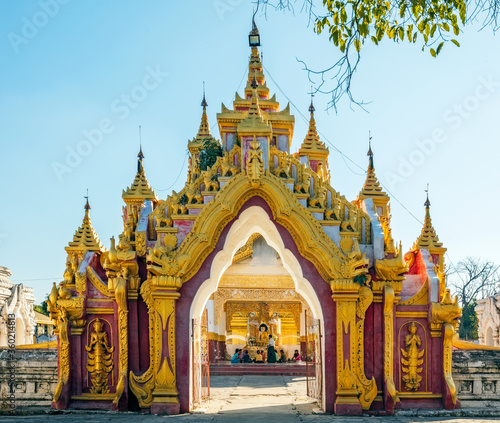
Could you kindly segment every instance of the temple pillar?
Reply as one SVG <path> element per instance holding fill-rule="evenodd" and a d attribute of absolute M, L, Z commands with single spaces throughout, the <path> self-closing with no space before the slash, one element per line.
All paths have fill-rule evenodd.
<path fill-rule="evenodd" d="M 179 414 L 180 408 L 176 383 L 175 343 L 175 308 L 176 302 L 180 295 L 178 291 L 181 285 L 180 278 L 172 276 L 158 276 L 150 275 L 141 288 L 141 293 L 148 307 L 150 334 L 150 367 L 143 375 L 137 376 L 130 372 L 130 387 L 138 399 L 141 408 L 149 408 L 152 414 Z"/>
<path fill-rule="evenodd" d="M 364 325 L 366 313 L 373 301 L 373 291 L 362 282 L 356 282 L 352 279 L 337 279 L 331 281 L 332 297 L 335 303 L 336 312 L 337 372 L 337 385 L 336 400 L 334 406 L 334 412 L 338 415 L 361 415 L 364 410 L 368 410 L 377 395 L 377 385 L 374 377 L 368 379 L 365 374 L 364 365 Z"/>
<path fill-rule="evenodd" d="M 398 397 L 394 381 L 394 327 L 395 315 L 394 310 L 395 294 L 394 289 L 390 284 L 386 284 L 383 289 L 383 326 L 384 348 L 384 379 L 383 394 L 384 408 L 387 414 L 394 415 L 394 408 L 400 408 L 400 401 Z"/>
<path fill-rule="evenodd" d="M 442 388 L 443 404 L 445 409 L 451 409 L 460 408 L 460 403 L 457 399 L 457 390 L 452 377 L 452 348 L 453 350 L 452 341 L 455 332 L 452 323 L 444 323 L 442 326 L 443 348 L 443 374 L 442 372 L 443 379 Z"/>
<path fill-rule="evenodd" d="M 355 337 L 356 317 L 356 305 L 359 297 L 358 293 L 359 289 L 359 285 L 350 280 L 342 280 L 336 279 L 331 284 L 333 293 L 332 297 L 335 303 L 336 315 L 337 374 L 337 383 L 336 400 L 334 406 L 334 413 L 337 415 L 362 415 L 362 406 L 359 400 L 359 393 L 356 386 L 356 377 L 352 370 L 357 354 L 356 349 L 357 345 Z"/>

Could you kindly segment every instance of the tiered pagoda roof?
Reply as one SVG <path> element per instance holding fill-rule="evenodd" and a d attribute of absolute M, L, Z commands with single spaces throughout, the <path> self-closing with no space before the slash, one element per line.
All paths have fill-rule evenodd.
<path fill-rule="evenodd" d="M 428 197 L 424 204 L 426 208 L 426 213 L 423 227 L 420 235 L 417 239 L 412 249 L 419 249 L 421 248 L 431 250 L 441 250 L 446 251 L 446 248 L 443 248 L 442 242 L 440 242 L 435 230 L 432 224 L 430 213 L 430 202 Z"/>
<path fill-rule="evenodd" d="M 156 196 L 147 179 L 145 173 L 142 161 L 144 157 L 141 146 L 138 156 L 138 170 L 132 185 L 125 190 L 123 190 L 122 197 L 125 201 L 135 202 L 137 201 L 141 202 L 144 200 L 156 200 Z"/>
<path fill-rule="evenodd" d="M 91 251 L 106 251 L 100 240 L 91 223 L 89 212 L 91 208 L 87 196 L 87 200 L 85 206 L 85 213 L 82 225 L 78 229 L 75 233 L 72 240 L 65 249 L 69 253 L 71 252 L 82 253 L 86 250 Z"/>

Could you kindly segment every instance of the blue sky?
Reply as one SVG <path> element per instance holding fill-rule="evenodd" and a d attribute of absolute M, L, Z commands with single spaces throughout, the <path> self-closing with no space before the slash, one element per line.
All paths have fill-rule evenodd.
<path fill-rule="evenodd" d="M 61 281 L 65 265 L 65 247 L 82 221 L 85 191 L 89 189 L 92 223 L 104 245 L 109 248 L 109 238 L 122 232 L 121 193 L 134 179 L 141 124 L 146 175 L 160 198 L 165 198 L 171 189 L 180 190 L 186 177 L 186 142 L 197 134 L 201 112 L 202 84 L 205 80 L 210 124 L 214 125 L 222 101 L 229 107 L 237 89 L 242 94 L 249 56 L 248 39 L 252 10 L 252 2 L 233 0 L 167 2 L 151 0 L 140 2 L 56 0 L 0 2 L 0 109 L 1 141 L 3 162 L 0 171 L 2 206 L 0 210 L 0 264 L 13 270 L 12 280 L 34 287 L 38 302 L 50 289 L 52 281 Z M 325 138 L 365 170 L 368 132 L 372 133 L 377 177 L 392 192 L 393 236 L 409 249 L 421 230 L 421 224 L 411 214 L 423 221 L 426 183 L 430 183 L 431 212 L 435 228 L 448 251 L 447 263 L 472 255 L 500 261 L 499 230 L 494 221 L 499 208 L 498 187 L 500 84 L 500 38 L 487 29 L 479 32 L 472 26 L 459 36 L 460 48 L 447 44 L 437 60 L 419 50 L 421 46 L 397 45 L 388 41 L 365 48 L 352 88 L 358 99 L 371 102 L 365 112 L 342 101 L 337 114 L 325 110 L 329 97 L 315 96 L 317 127 Z M 329 65 L 339 57 L 326 38 L 314 34 L 304 14 L 268 13 L 268 19 L 257 15 L 268 85 L 284 108 L 287 103 L 286 95 L 307 117 L 310 83 L 297 58 L 318 69 Z M 333 187 L 353 201 L 364 183 L 364 173 L 330 146 L 330 165 Z M 307 124 L 292 106 L 296 121 L 292 150 L 296 152 L 306 133 Z M 76 159 L 73 153 L 88 136 L 96 142 Z"/>

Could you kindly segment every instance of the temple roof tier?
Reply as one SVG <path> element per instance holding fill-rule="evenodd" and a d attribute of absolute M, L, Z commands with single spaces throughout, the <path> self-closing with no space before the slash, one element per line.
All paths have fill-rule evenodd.
<path fill-rule="evenodd" d="M 72 240 L 65 249 L 68 254 L 72 252 L 78 253 L 82 253 L 86 250 L 91 251 L 105 251 L 105 249 L 92 226 L 89 213 L 91 208 L 87 197 L 87 200 L 85 206 L 85 213 L 82 224 L 75 233 Z"/>
<path fill-rule="evenodd" d="M 143 165 L 143 160 L 144 156 L 142 152 L 142 148 L 141 146 L 138 156 L 138 166 L 137 173 L 133 182 L 130 187 L 123 191 L 122 196 L 123 200 L 127 203 L 132 203 L 139 202 L 141 203 L 145 200 L 156 201 L 157 198 L 146 177 Z"/>
<path fill-rule="evenodd" d="M 424 225 L 421 233 L 414 244 L 413 249 L 419 249 L 421 248 L 431 250 L 435 250 L 429 252 L 441 252 L 443 253 L 447 250 L 443 246 L 442 242 L 439 242 L 439 239 L 433 226 L 430 214 L 430 202 L 428 196 L 425 203 L 424 203 L 426 210 Z"/>

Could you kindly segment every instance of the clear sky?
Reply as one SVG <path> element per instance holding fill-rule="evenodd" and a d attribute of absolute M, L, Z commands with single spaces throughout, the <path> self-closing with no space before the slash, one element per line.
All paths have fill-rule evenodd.
<path fill-rule="evenodd" d="M 180 190 L 185 182 L 187 141 L 196 135 L 201 115 L 202 84 L 205 80 L 210 124 L 214 125 L 222 102 L 230 106 L 236 90 L 242 95 L 249 57 L 248 34 L 251 27 L 252 4 L 249 0 L 131 1 L 26 0 L 0 2 L 0 132 L 2 159 L 0 170 L 0 264 L 13 270 L 12 280 L 33 287 L 39 303 L 50 290 L 52 281 L 61 281 L 66 258 L 64 249 L 83 219 L 86 188 L 90 196 L 92 223 L 104 245 L 109 248 L 109 238 L 122 232 L 121 193 L 134 180 L 139 143 L 138 128 L 141 124 L 146 173 L 159 198 L 165 198 L 171 189 Z M 448 249 L 447 263 L 456 262 L 469 255 L 500 261 L 498 214 L 498 163 L 500 159 L 500 38 L 487 29 L 480 32 L 470 26 L 459 38 L 461 48 L 447 44 L 437 60 L 419 50 L 421 46 L 396 45 L 391 41 L 366 48 L 352 84 L 356 98 L 369 102 L 368 113 L 343 101 L 337 113 L 325 111 L 329 97 L 315 96 L 317 126 L 329 148 L 333 187 L 353 201 L 366 179 L 363 171 L 336 152 L 331 143 L 365 170 L 368 132 L 372 133 L 377 177 L 392 193 L 393 237 L 408 250 L 420 232 L 423 219 L 426 183 L 430 183 L 431 215 L 440 239 Z M 307 16 L 297 11 L 295 15 L 278 13 L 257 16 L 268 85 L 284 108 L 288 97 L 304 115 L 308 114 L 310 83 L 297 58 L 318 69 L 330 65 L 339 57 L 334 47 L 307 27 Z M 306 133 L 307 124 L 292 106 L 296 121 L 292 152 L 297 150 Z M 83 141 L 92 137 L 94 144 Z"/>

